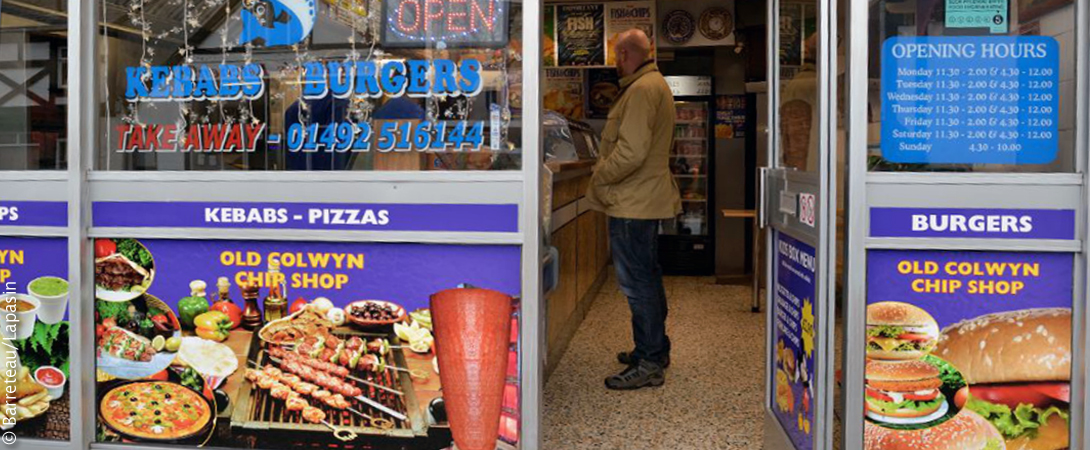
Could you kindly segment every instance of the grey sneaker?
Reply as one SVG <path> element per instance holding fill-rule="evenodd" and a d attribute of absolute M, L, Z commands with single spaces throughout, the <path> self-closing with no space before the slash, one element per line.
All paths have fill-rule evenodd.
<path fill-rule="evenodd" d="M 617 359 L 621 364 L 628 365 L 632 365 L 633 363 L 632 352 L 621 352 L 617 354 Z M 670 357 L 666 356 L 662 365 L 663 368 L 669 368 L 670 364 Z"/>
<path fill-rule="evenodd" d="M 663 385 L 665 381 L 665 377 L 663 368 L 657 364 L 641 360 L 636 364 L 628 366 L 624 371 L 617 375 L 612 376 L 605 379 L 605 384 L 608 389 L 615 390 L 633 390 L 648 387 L 657 387 Z"/>

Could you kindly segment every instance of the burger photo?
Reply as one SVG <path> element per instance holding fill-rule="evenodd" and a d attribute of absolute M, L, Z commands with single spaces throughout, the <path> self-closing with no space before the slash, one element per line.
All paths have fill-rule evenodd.
<path fill-rule="evenodd" d="M 879 426 L 869 422 L 865 423 L 864 447 L 867 450 L 1005 450 L 1003 438 L 991 424 L 979 415 L 969 410 L 962 410 L 950 419 L 934 427 L 918 429 L 896 429 Z"/>
<path fill-rule="evenodd" d="M 944 329 L 934 353 L 947 360 L 961 371 L 968 385 L 968 395 L 963 408 L 975 411 L 992 423 L 1005 439 L 1007 448 L 1017 450 L 1061 450 L 1070 448 L 1069 433 L 1071 358 L 1071 310 L 1064 307 L 1022 310 L 990 314 L 957 323 Z"/>
<path fill-rule="evenodd" d="M 908 425 L 929 423 L 938 420 L 947 414 L 949 407 L 946 398 L 940 390 L 944 383 L 939 369 L 930 363 L 918 360 L 914 361 L 893 362 L 873 360 L 868 360 L 865 369 L 865 397 L 866 417 L 882 424 Z"/>
<path fill-rule="evenodd" d="M 891 360 L 908 360 L 919 359 L 933 350 L 939 334 L 938 324 L 932 316 L 921 308 L 907 303 L 897 302 L 878 302 L 867 306 L 867 355 L 868 359 Z"/>

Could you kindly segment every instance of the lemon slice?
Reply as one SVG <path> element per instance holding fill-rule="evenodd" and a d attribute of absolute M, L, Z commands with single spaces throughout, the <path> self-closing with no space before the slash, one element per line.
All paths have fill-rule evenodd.
<path fill-rule="evenodd" d="M 166 339 L 161 335 L 156 335 L 152 341 L 152 346 L 154 350 L 158 351 L 162 351 L 166 344 Z"/>

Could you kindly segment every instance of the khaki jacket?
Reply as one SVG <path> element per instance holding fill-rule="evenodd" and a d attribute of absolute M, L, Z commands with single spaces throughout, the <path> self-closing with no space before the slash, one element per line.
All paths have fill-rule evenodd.
<path fill-rule="evenodd" d="M 675 108 L 672 93 L 654 62 L 645 64 L 635 73 L 620 79 L 621 93 L 610 110 L 602 136 L 600 159 L 595 168 L 586 197 L 592 209 L 604 212 L 611 217 L 634 219 L 664 219 L 673 218 L 682 211 L 678 187 L 669 169 L 669 156 L 673 142 L 675 119 Z"/>

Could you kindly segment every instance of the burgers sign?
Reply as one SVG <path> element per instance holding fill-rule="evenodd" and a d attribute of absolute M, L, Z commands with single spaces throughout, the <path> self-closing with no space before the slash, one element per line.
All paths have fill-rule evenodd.
<path fill-rule="evenodd" d="M 867 361 L 865 368 L 865 448 L 869 450 L 950 449 L 983 450 L 1065 450 L 1069 448 L 1071 353 L 1072 256 L 1063 254 L 976 252 L 907 251 L 871 251 L 868 256 Z M 917 287 L 958 284 L 963 286 L 1003 283 L 1020 285 L 1019 291 L 931 290 Z M 930 271 L 904 271 L 909 266 L 938 268 Z M 966 271 L 957 269 L 968 264 L 983 270 Z"/>

